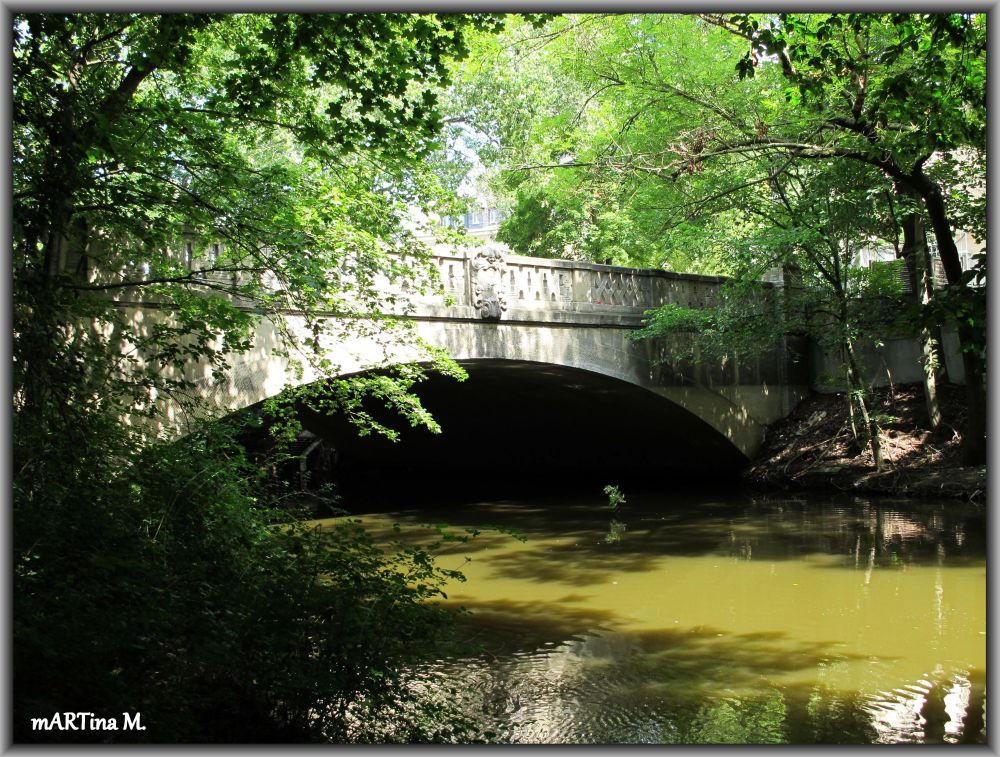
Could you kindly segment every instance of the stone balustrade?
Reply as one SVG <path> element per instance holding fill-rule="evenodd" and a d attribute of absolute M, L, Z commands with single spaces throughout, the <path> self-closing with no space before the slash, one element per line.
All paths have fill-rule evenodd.
<path fill-rule="evenodd" d="M 594 312 L 607 311 L 636 314 L 671 303 L 694 308 L 708 307 L 714 303 L 723 278 L 719 277 L 605 265 L 576 261 L 504 255 L 495 246 L 478 250 L 453 254 L 436 254 L 434 260 L 444 290 L 459 305 L 468 305 L 480 310 L 484 318 L 496 319 L 485 305 L 494 298 L 500 313 L 515 310 L 564 310 Z"/>
<path fill-rule="evenodd" d="M 420 287 L 389 269 L 372 273 L 371 285 L 380 293 L 386 312 L 430 313 L 436 316 L 498 320 L 506 318 L 565 320 L 571 313 L 604 320 L 611 317 L 637 325 L 645 311 L 670 303 L 693 308 L 711 307 L 716 301 L 722 277 L 606 265 L 587 262 L 508 255 L 505 247 L 495 245 L 433 254 L 430 260 L 446 298 L 433 286 Z M 212 271 L 221 254 L 221 246 L 214 243 L 196 251 L 189 241 L 175 255 L 196 272 L 196 278 L 219 291 L 235 288 L 246 274 Z M 354 279 L 347 264 L 342 271 L 330 272 L 348 285 Z M 253 303 L 237 296 L 236 303 L 251 308 Z M 348 286 L 344 290 L 346 302 L 352 301 Z M 142 272 L 136 271 L 136 278 L 142 278 Z"/>

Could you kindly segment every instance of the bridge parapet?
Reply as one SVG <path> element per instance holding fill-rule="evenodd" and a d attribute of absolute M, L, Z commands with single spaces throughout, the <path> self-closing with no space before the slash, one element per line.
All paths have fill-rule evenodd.
<path fill-rule="evenodd" d="M 492 288 L 501 312 L 513 310 L 558 310 L 638 316 L 647 310 L 671 303 L 694 308 L 711 307 L 716 301 L 723 277 L 676 273 L 659 270 L 632 268 L 573 261 L 501 254 L 495 247 L 482 250 L 434 255 L 434 263 L 445 291 L 460 306 L 465 305 L 482 310 L 482 295 L 487 288 Z M 432 296 L 413 297 L 415 302 L 433 304 Z M 481 317 L 494 320 L 487 308 Z"/>
<path fill-rule="evenodd" d="M 645 311 L 670 303 L 696 309 L 714 306 L 723 277 L 616 266 L 577 261 L 510 255 L 505 246 L 490 244 L 483 247 L 434 251 L 430 262 L 448 299 L 414 281 L 394 279 L 392 263 L 374 276 L 374 288 L 382 294 L 384 311 L 403 315 L 446 316 L 468 318 L 525 320 L 536 319 L 559 321 L 586 319 L 637 325 Z M 167 253 L 187 263 L 197 280 L 217 293 L 230 291 L 236 304 L 253 309 L 254 303 L 235 293 L 244 274 L 213 270 L 223 248 L 219 243 L 197 245 L 189 241 L 182 248 Z M 343 270 L 328 272 L 344 286 L 344 303 L 353 301 L 349 291 L 355 283 L 347 260 Z M 265 277 L 265 288 L 281 291 L 273 274 Z M 151 305 L 157 298 L 139 297 Z M 132 301 L 138 299 L 127 295 L 121 299 Z"/>

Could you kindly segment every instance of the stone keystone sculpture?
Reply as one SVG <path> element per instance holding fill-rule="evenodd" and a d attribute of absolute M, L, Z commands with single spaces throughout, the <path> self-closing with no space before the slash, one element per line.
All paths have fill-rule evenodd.
<path fill-rule="evenodd" d="M 482 319 L 490 321 L 500 321 L 501 313 L 508 308 L 503 290 L 503 276 L 506 270 L 506 266 L 502 252 L 496 247 L 490 246 L 476 254 L 471 262 L 473 290 L 473 306 L 477 308 Z"/>

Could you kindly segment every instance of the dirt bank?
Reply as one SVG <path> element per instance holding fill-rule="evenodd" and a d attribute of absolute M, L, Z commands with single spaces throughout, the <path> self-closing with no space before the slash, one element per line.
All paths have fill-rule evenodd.
<path fill-rule="evenodd" d="M 986 466 L 962 466 L 960 453 L 961 429 L 965 416 L 964 390 L 960 387 L 941 387 L 940 399 L 944 421 L 937 431 L 931 431 L 920 385 L 906 385 L 879 390 L 874 401 L 875 413 L 885 417 L 881 439 L 885 463 L 883 472 L 876 471 L 870 450 L 859 452 L 853 443 L 845 396 L 841 394 L 812 396 L 800 404 L 789 417 L 770 428 L 763 448 L 744 475 L 750 484 L 786 488 L 818 488 L 879 493 L 913 497 L 951 497 L 985 503 L 986 487 Z"/>

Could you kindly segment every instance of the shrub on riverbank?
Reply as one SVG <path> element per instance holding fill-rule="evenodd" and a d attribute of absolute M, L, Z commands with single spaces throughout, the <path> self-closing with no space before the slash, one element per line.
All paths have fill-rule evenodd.
<path fill-rule="evenodd" d="M 205 429 L 174 444 L 131 450 L 126 430 L 102 416 L 69 413 L 73 426 L 64 428 L 57 456 L 39 462 L 38 476 L 20 476 L 15 483 L 14 739 L 20 741 L 268 742 L 279 741 L 369 741 L 390 738 L 392 729 L 403 729 L 412 740 L 440 738 L 435 718 L 426 718 L 399 678 L 400 667 L 430 650 L 446 626 L 448 615 L 429 601 L 454 573 L 437 568 L 426 551 L 414 548 L 382 551 L 353 521 L 320 531 L 299 527 L 275 529 L 258 474 L 219 427 Z M 143 731 L 32 731 L 31 719 L 84 710 L 104 719 L 140 712 Z"/>

